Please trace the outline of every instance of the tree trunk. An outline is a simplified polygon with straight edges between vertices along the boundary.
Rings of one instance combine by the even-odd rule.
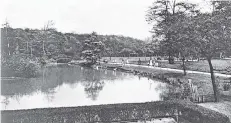
[[[32,58],[33,52],[32,54],[33,50],[32,48],[33,46],[31,41],[31,53],[30,54]]]
[[[185,60],[185,57],[183,55],[182,61],[183,65],[182,65],[184,73],[184,77],[187,73],[186,72]]]
[[[43,40],[43,55],[47,54],[45,52],[45,45]]]
[[[171,63],[171,53],[169,51],[168,55],[168,59],[170,65]]]
[[[219,96],[218,93],[219,95],[218,90],[215,80],[215,78],[213,68],[211,60],[211,57],[208,57],[207,59],[209,64],[211,77],[212,83],[214,94],[215,102],[218,102],[219,100]]]

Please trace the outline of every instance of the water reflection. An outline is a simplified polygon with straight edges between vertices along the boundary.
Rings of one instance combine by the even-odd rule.
[[[104,81],[99,81],[95,80],[93,81],[89,82],[91,81],[84,83],[86,84],[82,84],[84,85],[84,90],[86,93],[88,98],[91,98],[92,100],[96,100],[97,97],[99,93],[103,88],[104,84]]]
[[[131,74],[127,73],[123,73],[118,71],[112,71],[100,69],[83,68],[78,66],[58,65],[60,66],[52,66],[46,67],[42,69],[43,74],[39,78],[24,79],[2,80],[2,97],[1,95],[2,109],[6,110],[13,109],[13,110],[18,109],[42,108],[47,107],[59,107],[72,106],[91,105],[101,104],[118,103],[141,102],[150,101],[156,101],[161,99],[165,92],[165,84],[158,82],[139,76],[135,76]]]
[[[105,75],[104,77],[102,71],[94,70],[90,69],[86,69],[83,71],[84,79],[82,83],[83,87],[84,85],[84,90],[87,95],[87,97],[93,99],[91,100],[96,100],[99,93],[103,88],[104,84],[105,84],[103,80],[101,79],[105,79]]]

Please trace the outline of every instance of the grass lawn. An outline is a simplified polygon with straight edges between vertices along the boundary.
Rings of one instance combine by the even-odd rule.
[[[227,74],[231,74],[231,59],[213,59],[212,62],[215,72],[220,73]],[[208,62],[206,60],[202,60],[200,61],[190,61],[186,62],[187,71],[188,70],[198,71],[205,72],[210,72]],[[127,60],[130,62],[128,63],[137,64],[139,59],[142,61],[142,65],[147,65],[150,58],[148,57],[117,57],[113,57],[112,56],[111,61],[109,57],[105,57],[101,59],[107,59],[109,61],[114,62],[112,61],[118,62],[122,62],[122,59]],[[178,69],[182,69],[182,62],[180,61],[175,61],[175,64],[168,64],[168,61],[166,60],[158,60],[157,62],[159,63],[159,67],[170,68]]]
[[[221,59],[215,59],[213,60],[212,61],[212,62],[215,72],[220,73],[227,74],[231,74],[231,60]],[[200,61],[190,61],[186,62],[186,67],[188,70],[199,71],[206,72],[210,72],[209,65],[207,61],[206,60],[202,60]],[[180,61],[176,61],[175,64],[168,64],[168,61],[159,61],[160,65],[160,67],[173,68],[178,69],[182,69],[182,62]]]

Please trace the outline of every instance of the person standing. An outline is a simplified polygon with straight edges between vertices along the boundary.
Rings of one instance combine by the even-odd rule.
[[[141,65],[141,61],[139,57],[138,64],[139,65]]]
[[[152,59],[150,59],[149,64],[149,66],[153,66],[153,62]]]

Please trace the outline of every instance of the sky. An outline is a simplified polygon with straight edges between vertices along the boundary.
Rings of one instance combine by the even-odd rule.
[[[49,20],[53,20],[55,24],[55,28],[59,31],[64,32],[89,33],[95,31],[99,34],[111,34],[128,36],[143,40],[151,36],[150,30],[152,26],[148,24],[145,20],[146,10],[147,12],[148,8],[155,0],[0,0],[0,21],[2,25],[7,18],[7,20],[13,28],[26,28],[41,29]],[[190,1],[199,4],[202,8],[206,7],[204,0],[192,0]]]

